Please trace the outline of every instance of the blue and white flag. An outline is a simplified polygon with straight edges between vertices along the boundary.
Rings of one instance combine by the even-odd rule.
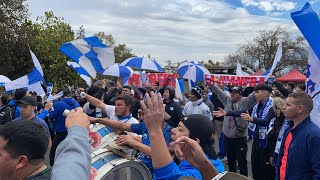
[[[262,76],[271,76],[278,63],[280,62],[282,55],[282,42],[280,42],[275,56],[272,67],[265,72]]]
[[[98,37],[94,36],[90,37],[84,38],[83,39],[79,39],[65,43],[61,46],[59,50],[63,53],[81,66],[91,77],[96,78],[96,73],[102,74],[106,68],[113,64],[114,64],[115,60],[113,49],[101,43]]]
[[[38,70],[37,71],[35,67],[32,72],[27,75],[21,77],[10,82],[5,84],[5,88],[7,92],[11,92],[16,89],[23,88],[25,88],[29,91],[33,91],[37,92],[38,95],[45,95],[45,93],[40,83],[43,77],[41,75]]]
[[[45,86],[46,84],[46,83],[44,79],[44,74],[40,63],[38,59],[32,51],[30,49],[30,52],[35,68],[34,68],[32,73],[36,73],[38,76],[39,74],[40,79]],[[35,71],[38,71],[37,74]]]
[[[0,87],[6,85],[4,84],[12,81],[7,77],[3,75],[0,75]]]
[[[90,76],[87,71],[78,64],[76,62],[72,62],[68,61],[67,64],[69,66],[75,70],[80,76],[83,80],[84,79],[88,86],[91,86],[92,85],[92,81]]]
[[[313,99],[314,106],[312,111],[310,115],[312,121],[320,127],[320,75],[320,63],[319,59],[316,55],[312,49],[310,49],[309,54],[308,62],[308,66],[306,76],[306,92],[311,95],[311,96]]]
[[[182,93],[183,91],[181,90],[185,88],[181,87],[181,85],[178,79],[176,77],[176,82],[175,93],[177,98],[182,99],[183,98]],[[183,81],[182,84],[183,86]]]
[[[291,13],[291,17],[305,38],[319,59],[320,59],[320,42],[319,44],[320,36],[320,21],[318,16],[316,12],[314,12],[314,11],[309,3],[306,3],[302,10]]]

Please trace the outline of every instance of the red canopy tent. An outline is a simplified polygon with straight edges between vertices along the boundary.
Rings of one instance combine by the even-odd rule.
[[[306,76],[299,72],[295,69],[293,69],[285,75],[276,79],[277,81],[284,82],[297,82],[304,83],[306,79]]]
[[[260,69],[258,70],[249,76],[261,76],[264,72]]]

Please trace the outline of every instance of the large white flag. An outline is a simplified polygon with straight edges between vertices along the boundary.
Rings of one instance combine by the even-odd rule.
[[[311,48],[309,52],[308,65],[308,69],[306,75],[306,92],[311,95],[312,99],[313,97],[314,106],[312,111],[310,115],[313,122],[319,126],[320,128],[320,62],[318,58],[312,49]]]
[[[236,75],[241,76],[248,76],[249,74],[243,71],[242,70],[241,65],[238,60],[237,63]]]
[[[266,71],[263,75],[264,76],[271,76],[278,63],[280,62],[282,55],[282,42],[280,42],[275,56],[272,67]]]

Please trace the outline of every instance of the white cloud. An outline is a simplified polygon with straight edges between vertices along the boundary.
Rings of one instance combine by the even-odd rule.
[[[250,15],[245,8],[234,8],[220,1],[192,0],[123,0],[119,1],[107,0],[94,0],[90,1],[78,0],[77,3],[71,3],[75,1],[49,0],[45,2],[35,0],[29,0],[32,17],[43,15],[45,10],[52,9],[57,16],[61,16],[75,28],[84,25],[88,36],[101,31],[112,34],[118,43],[126,43],[133,51],[137,56],[145,56],[149,54],[163,65],[166,60],[180,61],[190,59],[201,61],[210,59],[215,60],[221,60],[228,54],[234,52],[239,44],[253,38],[261,30],[274,27],[281,25],[291,27],[292,21],[271,17]],[[255,5],[258,1],[250,0],[242,0],[249,4]]]
[[[247,7],[247,6],[251,6],[259,8],[259,9],[268,12],[275,11],[286,11],[294,9],[297,4],[298,3],[282,0],[241,0],[242,4]]]

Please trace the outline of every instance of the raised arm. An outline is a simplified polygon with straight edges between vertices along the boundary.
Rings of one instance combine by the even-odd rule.
[[[111,120],[106,118],[97,118],[89,117],[90,122],[93,123],[99,123],[107,126],[115,130],[125,131],[129,131],[132,132],[131,125],[132,124],[124,123],[120,121]]]
[[[94,106],[103,110],[105,109],[107,105],[102,101],[94,97],[89,95],[84,92],[81,92],[80,95],[83,99],[84,98]]]
[[[151,99],[148,93],[146,93],[146,105],[142,100],[141,103],[141,107],[144,114],[144,121],[146,124],[148,131],[150,139],[151,149],[152,164],[154,168],[160,168],[170,164],[173,160],[168,150],[166,142],[164,138],[164,137],[160,135],[163,134],[161,126],[162,126],[164,113],[164,108],[161,94],[159,92],[157,95],[152,92],[151,93]]]
[[[230,97],[225,94],[216,84],[212,84],[214,85],[210,85],[209,87],[212,91],[213,92],[217,95],[218,99],[221,101],[224,106],[227,106],[225,105],[229,102],[227,101],[230,100]]]

